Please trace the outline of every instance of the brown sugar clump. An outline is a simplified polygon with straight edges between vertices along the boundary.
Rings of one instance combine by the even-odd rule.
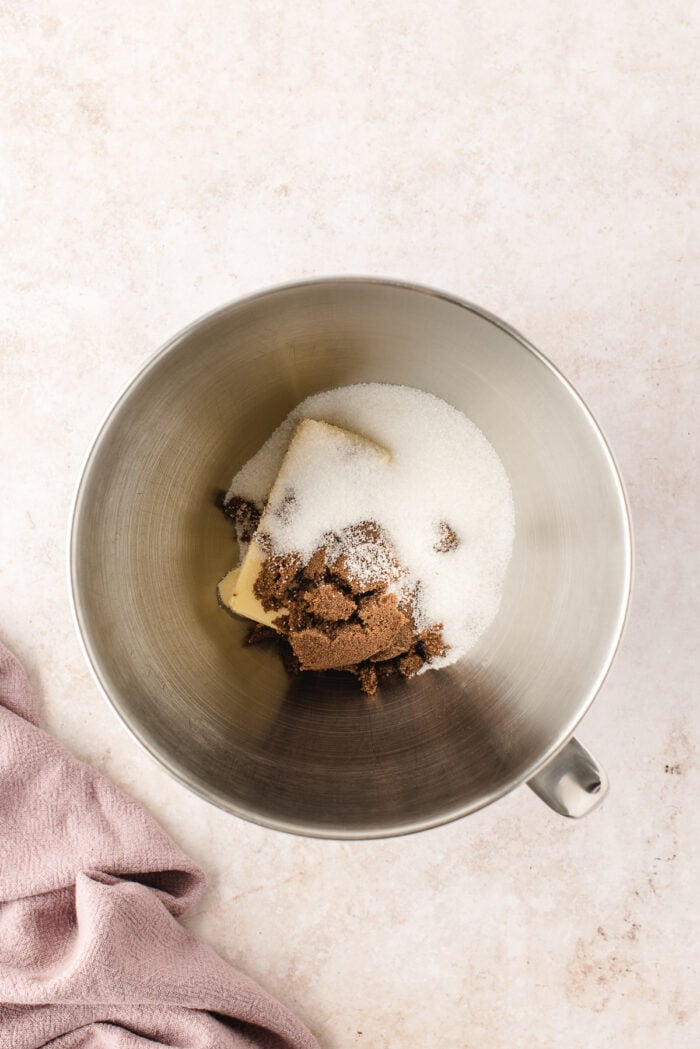
[[[306,580],[314,581],[322,577],[325,571],[326,565],[326,547],[320,547],[314,553],[303,569],[303,575]]]
[[[251,502],[236,496],[226,503],[226,494],[223,490],[217,493],[216,504],[230,520],[234,522],[238,540],[245,543],[250,542],[258,526],[262,511]]]
[[[385,589],[385,585],[400,574],[400,567],[388,537],[375,522],[364,521],[345,528],[339,537],[340,551],[331,565],[331,572],[354,594],[358,594]]]
[[[356,673],[360,683],[362,691],[366,694],[371,696],[377,692],[379,685],[379,681],[377,671],[375,667],[371,665],[370,666],[364,665],[359,668]]]
[[[346,622],[338,625],[334,633],[327,633],[318,625],[289,635],[289,641],[300,662],[301,669],[337,669],[371,660],[372,656],[390,646],[406,624],[405,616],[400,610],[395,595],[386,593],[362,599],[358,609],[358,622]]]
[[[297,553],[280,556],[272,555],[268,556],[263,563],[253,588],[254,592],[266,610],[273,610],[283,607],[288,601],[298,573],[301,567],[301,559]]]
[[[280,654],[284,668],[290,676],[294,676],[300,673],[300,667],[299,662],[289,645],[285,643],[279,643]]]
[[[324,620],[333,622],[347,620],[357,610],[357,603],[337,585],[332,583],[324,583],[311,590],[307,591],[304,595],[307,609],[312,615]]]
[[[341,557],[328,566],[321,551],[317,551],[305,566],[296,555],[267,558],[254,588],[267,608],[272,600],[289,611],[276,621],[276,637],[285,665],[290,672],[344,670],[354,674],[366,695],[374,695],[382,683],[392,676],[411,677],[425,664],[446,652],[440,625],[418,632],[413,624],[412,602],[387,591],[388,584],[360,583],[350,577]]]
[[[250,630],[246,639],[247,644],[253,645],[267,641],[276,641],[280,635],[276,629],[259,623],[256,623]]]
[[[334,578],[349,590],[352,594],[359,595],[366,592],[364,584],[353,578],[348,568],[345,555],[341,554],[332,564],[330,568],[330,574]]]
[[[291,600],[288,606],[289,610],[285,627],[280,627],[283,633],[289,633],[301,630],[314,624],[314,617],[301,602]]]
[[[411,618],[406,618],[404,624],[395,636],[391,644],[385,649],[375,654],[372,658],[372,662],[383,662],[394,659],[412,648],[415,640],[415,632]]]
[[[455,531],[447,522],[443,520],[438,524],[438,538],[433,548],[437,553],[446,553],[459,547],[459,540]]]
[[[421,668],[425,661],[417,652],[414,651],[398,658],[396,664],[399,673],[405,677],[410,677],[416,674]]]
[[[356,677],[364,694],[372,696],[390,677],[411,677],[433,659],[446,654],[441,623],[418,632],[414,622],[415,593],[400,598],[388,590],[391,582],[402,572],[385,533],[372,521],[347,527],[340,536],[328,536],[305,564],[299,554],[275,555],[266,536],[255,534],[260,547],[267,554],[254,585],[254,592],[266,610],[284,609],[272,627],[253,625],[247,643],[274,642],[288,672],[339,670],[349,671]],[[249,530],[260,514],[252,504],[234,500],[222,507],[238,526]],[[292,510],[291,499],[286,509]]]
[[[426,662],[430,662],[432,658],[445,656],[447,649],[442,637],[442,624],[438,624],[420,633],[417,639],[418,643],[418,647]]]

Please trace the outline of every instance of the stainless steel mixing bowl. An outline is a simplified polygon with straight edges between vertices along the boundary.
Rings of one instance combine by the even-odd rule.
[[[580,398],[549,362],[509,326],[468,303],[429,289],[387,281],[335,279],[280,287],[224,307],[194,323],[164,346],[134,379],[115,404],[92,446],[76,493],[70,543],[71,588],[76,618],[89,662],[105,695],[132,735],[176,777],[203,797],[245,818],[286,831],[340,838],[385,836],[423,829],[470,813],[526,781],[554,808],[571,816],[588,812],[606,791],[605,775],[571,734],[602,684],[621,637],[630,592],[632,536],[621,482],[606,441]],[[517,519],[515,545],[498,617],[475,651],[453,667],[393,685],[368,702],[343,675],[287,677],[274,653],[242,644],[247,628],[216,606],[215,583],[237,560],[231,525],[214,505],[215,494],[297,403],[314,391],[362,381],[401,383],[432,392],[459,408],[482,429],[503,460],[512,483]]]

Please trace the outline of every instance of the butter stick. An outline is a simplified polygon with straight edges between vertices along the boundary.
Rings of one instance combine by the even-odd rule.
[[[218,584],[218,593],[220,602],[236,614],[250,619],[261,624],[274,628],[274,620],[286,614],[288,610],[284,608],[267,611],[254,593],[254,585],[266,556],[253,537],[242,564],[227,574]]]
[[[221,603],[237,614],[269,627],[275,628],[274,620],[289,613],[286,608],[266,611],[254,592],[254,586],[266,555],[254,537],[265,533],[266,514],[263,513],[256,532],[251,541],[241,565],[229,572],[217,586]],[[317,439],[319,434],[327,434],[329,438],[342,439],[350,450],[357,449],[358,445],[368,447],[387,462],[392,458],[389,451],[368,438],[318,420],[305,419],[298,424],[291,439],[290,444],[268,498],[268,503],[274,505],[277,497],[294,484],[294,472],[289,463],[300,454],[304,455],[304,447],[309,441]]]

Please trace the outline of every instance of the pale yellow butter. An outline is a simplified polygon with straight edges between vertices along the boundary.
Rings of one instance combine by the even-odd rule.
[[[254,585],[266,556],[253,535],[242,563],[223,578],[218,585],[219,601],[234,612],[264,625],[275,628],[274,620],[289,613],[286,608],[270,611],[265,610],[254,592]],[[349,449],[356,449],[358,444],[371,447],[386,463],[392,458],[389,451],[368,438],[321,421],[306,419],[297,424],[288,449],[268,498],[271,503],[289,486],[293,486],[294,480],[293,470],[289,469],[290,452],[297,454],[310,439],[316,440],[319,434],[327,434],[337,441],[340,437],[347,443]],[[258,524],[256,535],[265,533],[265,513]]]
[[[266,556],[253,537],[242,564],[230,572],[218,584],[219,600],[233,612],[267,626],[274,627],[274,620],[286,614],[288,610],[284,608],[267,611],[254,593],[254,585]]]

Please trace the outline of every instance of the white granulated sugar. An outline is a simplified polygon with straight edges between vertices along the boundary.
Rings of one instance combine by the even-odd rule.
[[[374,582],[390,582],[400,577],[400,573],[390,552],[384,543],[370,541],[352,542],[342,549],[349,576],[360,584],[370,585]]]
[[[514,511],[511,489],[502,461],[480,430],[461,412],[431,394],[403,386],[360,383],[314,395],[302,402],[233,478],[227,500],[235,495],[262,506],[276,485],[265,514],[264,527],[278,553],[298,552],[308,559],[326,535],[365,521],[375,521],[386,533],[406,574],[391,587],[414,593],[418,629],[441,623],[448,656],[433,661],[435,667],[453,663],[471,648],[496,616],[513,543]],[[370,439],[392,455],[389,461],[368,443],[359,443],[351,455],[342,441],[324,440],[321,427],[316,439],[305,440],[285,461],[284,476],[275,482],[297,424],[304,419],[320,420]],[[389,579],[392,569],[378,544],[370,542],[351,550],[352,569],[365,578],[374,571]],[[436,551],[447,525],[457,534],[458,546],[446,552]]]

